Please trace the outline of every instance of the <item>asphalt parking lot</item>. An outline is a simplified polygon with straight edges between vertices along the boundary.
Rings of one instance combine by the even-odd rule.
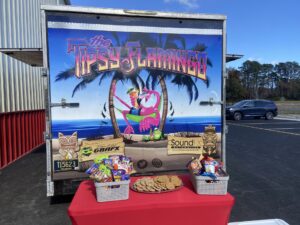
[[[227,170],[230,175],[229,191],[237,199],[231,215],[230,221],[239,221],[280,218],[292,225],[300,224],[300,174],[300,164],[297,160],[300,156],[300,121],[294,121],[276,120],[268,121],[262,119],[258,120],[228,121],[229,127],[229,132],[227,136]],[[45,153],[45,146],[39,149],[17,161],[13,164],[0,171],[0,224],[7,225],[43,225],[71,224],[67,215],[67,209],[71,200],[69,196],[60,200],[57,204],[51,204],[46,196]]]
[[[293,225],[300,224],[300,215],[299,211],[300,205],[300,163],[297,161],[300,156],[299,148],[300,144],[300,121],[294,121],[276,120],[268,121],[262,119],[256,120],[228,121],[229,128],[229,132],[227,136],[227,169],[231,177],[229,185],[229,192],[236,197],[236,203],[232,212],[231,221],[240,221],[264,219],[280,218]]]

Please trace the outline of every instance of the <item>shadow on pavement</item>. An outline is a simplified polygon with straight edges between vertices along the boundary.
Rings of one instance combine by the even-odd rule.
[[[13,163],[5,168],[1,170],[0,179],[0,207],[1,211],[0,216],[0,224],[7,225],[67,225],[71,224],[67,214],[67,209],[72,197],[53,199],[46,197],[46,157],[45,144],[38,149]]]

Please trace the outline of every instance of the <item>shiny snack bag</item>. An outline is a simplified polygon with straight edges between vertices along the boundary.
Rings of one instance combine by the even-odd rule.
[[[130,180],[130,175],[129,174],[125,174],[121,176],[121,181]]]
[[[210,163],[205,163],[205,172],[209,173],[213,173],[214,175],[215,171],[215,167],[214,164]]]
[[[112,170],[112,174],[114,182],[115,181],[121,181],[122,175],[125,175],[126,173],[126,171],[122,169],[117,169],[119,170]]]
[[[108,159],[110,157],[107,155],[101,155],[99,156],[94,159],[94,161],[97,165],[98,164],[104,163],[103,162],[104,159]]]
[[[112,169],[113,167],[113,163],[111,159],[103,159],[102,163],[103,161],[103,164]]]
[[[93,173],[93,174],[90,175],[90,178],[98,182],[102,182],[102,181],[104,177],[104,176],[103,172],[98,170],[98,171]]]
[[[105,174],[109,176],[111,176],[111,171],[109,167],[103,164],[102,163],[99,167],[99,170],[103,172]]]
[[[98,170],[99,172],[99,165],[98,165],[94,163],[90,168],[86,170],[86,173],[90,175],[97,172]]]
[[[189,166],[189,170],[190,170],[195,174],[199,174],[202,168],[202,166],[199,160],[200,159],[194,159],[190,162]]]
[[[114,162],[112,163],[119,163],[121,161],[121,157],[124,157],[121,155],[110,155],[109,158],[110,159]]]

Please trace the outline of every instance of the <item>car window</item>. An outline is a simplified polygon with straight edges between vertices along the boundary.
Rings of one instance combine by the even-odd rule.
[[[253,101],[249,101],[245,104],[243,105],[249,107],[254,107],[254,102]]]
[[[244,100],[239,102],[238,102],[233,105],[235,107],[240,107],[250,101]]]
[[[274,108],[275,107],[276,109],[276,106],[274,102],[267,102],[269,103],[265,106],[269,107],[273,107]]]
[[[268,103],[269,102],[261,101],[255,101],[255,106],[258,107],[265,107]]]

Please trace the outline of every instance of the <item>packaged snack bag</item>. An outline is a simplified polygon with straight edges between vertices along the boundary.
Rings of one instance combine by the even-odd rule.
[[[86,170],[86,173],[90,175],[97,172],[98,170],[99,172],[99,165],[97,164],[93,164],[90,168]]]
[[[97,164],[101,164],[102,163],[104,159],[108,159],[109,158],[108,155],[101,155],[97,157],[94,159],[94,162]]]
[[[189,167],[189,168],[192,172],[193,171],[194,174],[199,174],[201,172],[202,166],[199,159],[194,159],[190,162]]]
[[[112,174],[114,182],[115,181],[121,181],[122,175],[125,175],[126,173],[126,171],[121,169],[117,169],[119,170],[112,170]]]

